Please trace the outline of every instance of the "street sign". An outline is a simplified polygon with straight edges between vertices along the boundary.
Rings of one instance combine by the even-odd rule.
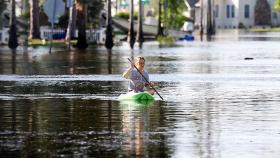
[[[61,0],[46,0],[45,4],[44,5],[44,11],[48,17],[48,21],[51,23],[58,23],[58,20],[60,16],[64,14],[65,10],[65,5],[63,1]]]

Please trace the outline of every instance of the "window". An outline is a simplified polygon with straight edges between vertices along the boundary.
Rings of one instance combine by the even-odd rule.
[[[215,17],[218,18],[219,16],[219,6],[217,4],[215,7]]]
[[[247,5],[245,5],[244,10],[244,17],[246,18],[250,18],[250,7],[247,3]]]
[[[275,12],[273,12],[273,19],[278,19],[277,13]]]
[[[230,18],[230,5],[226,5],[226,17],[229,18]]]
[[[234,18],[235,16],[235,6],[233,5],[231,5],[231,17]]]

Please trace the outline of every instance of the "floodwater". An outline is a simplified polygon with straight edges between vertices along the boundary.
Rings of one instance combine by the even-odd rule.
[[[76,51],[66,52],[61,48],[54,49],[52,54],[48,54],[48,48],[39,47],[30,49],[28,53],[24,53],[20,50],[13,54],[5,47],[0,48],[0,156],[6,157],[129,157],[220,158],[230,158],[243,157],[250,158],[279,157],[280,153],[280,49],[279,40],[280,34],[267,34],[222,34],[210,42],[203,41],[185,42],[179,42],[176,47],[159,47],[155,42],[144,43],[143,49],[136,48],[132,51],[126,46],[114,47],[113,51],[108,52],[103,48],[91,48],[86,51]],[[129,66],[128,57],[140,55],[146,57],[146,67],[150,74],[150,80],[157,84],[156,88],[164,100],[156,96],[156,101],[147,105],[118,101],[118,95],[126,93],[127,81],[121,77],[121,73]]]

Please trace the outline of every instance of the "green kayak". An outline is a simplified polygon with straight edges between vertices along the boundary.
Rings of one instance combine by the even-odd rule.
[[[141,92],[137,93],[133,92],[129,92],[125,94],[121,94],[119,97],[119,100],[154,100],[154,97],[152,95],[145,91],[146,92]]]

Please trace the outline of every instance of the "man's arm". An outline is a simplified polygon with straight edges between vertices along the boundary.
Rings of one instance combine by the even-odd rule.
[[[133,68],[133,67],[130,66],[129,69],[126,70],[122,75],[122,77],[126,78],[127,79],[128,79],[131,72]]]
[[[132,61],[130,67],[122,74],[122,78],[123,76],[124,78],[128,79],[130,74],[134,67],[134,61]]]

